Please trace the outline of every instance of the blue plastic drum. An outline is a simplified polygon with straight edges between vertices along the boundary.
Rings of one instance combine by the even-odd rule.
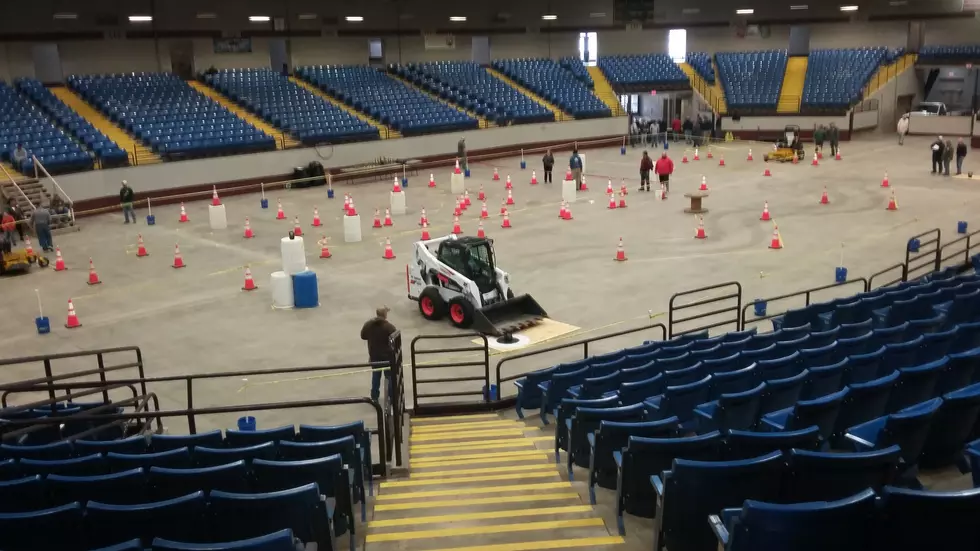
[[[294,308],[313,308],[319,306],[317,275],[311,271],[305,271],[293,275]]]

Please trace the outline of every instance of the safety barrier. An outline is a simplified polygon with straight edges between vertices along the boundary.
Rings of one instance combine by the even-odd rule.
[[[867,290],[869,291],[877,288],[890,286],[905,281],[907,277],[907,265],[904,263],[899,263],[872,274],[868,279]],[[896,270],[900,270],[900,275],[896,278],[875,286],[875,278],[891,273]]]
[[[738,330],[740,326],[740,314],[742,303],[742,285],[738,282],[732,281],[724,283],[703,287],[675,294],[670,298],[668,311],[669,329],[668,334],[669,338],[685,334],[734,324],[734,329]],[[701,312],[682,318],[677,318],[678,313],[703,306],[726,301],[734,299],[736,304],[732,306],[723,306],[719,309]],[[696,300],[678,305],[676,303],[678,299],[715,290],[728,290],[727,294]],[[707,318],[715,318],[713,322],[708,324],[685,328],[679,331],[675,331],[675,325],[706,319]],[[716,318],[729,313],[734,313],[734,318],[724,318],[718,321]],[[735,288],[734,293],[729,289]]]
[[[941,245],[941,231],[938,227],[909,238],[906,248],[905,257],[905,267],[903,281],[913,279],[930,272],[939,270],[941,263],[940,249]],[[924,268],[928,268],[926,272],[915,275],[915,273]]]
[[[424,335],[416,336],[411,343],[411,351],[413,402],[413,410],[416,414],[434,411],[445,412],[457,407],[471,406],[472,402],[465,403],[440,401],[435,399],[480,396],[480,402],[487,403],[493,398],[490,394],[489,347],[487,337],[482,334],[473,332],[456,334]],[[483,368],[479,370],[466,370],[477,374],[445,377],[419,378],[422,371],[455,368]],[[439,361],[423,363],[418,359],[427,356],[454,356],[469,353],[482,353],[482,359],[475,361]],[[470,345],[448,348],[432,348],[424,349],[419,347],[420,342],[434,340],[466,340]],[[438,392],[419,392],[420,385],[438,385],[442,388],[457,383],[475,383],[479,383],[479,389],[474,385],[462,385],[467,389]],[[472,344],[472,340],[476,340],[481,344]],[[420,400],[430,400],[426,405]]]
[[[980,248],[980,244],[975,240],[976,236],[980,235],[980,229],[971,233],[962,236],[947,243],[941,245],[937,254],[938,258],[939,268],[947,267],[944,262],[955,259],[962,255],[962,261],[954,264],[958,266],[969,265],[971,257],[975,253],[971,251],[975,247]]]
[[[761,304],[768,313],[768,307],[771,302],[780,301],[800,297],[804,297],[804,304],[795,308],[803,308],[811,305],[813,294],[823,291],[833,289],[839,289],[859,282],[861,288],[858,292],[862,292],[866,290],[868,286],[868,280],[863,277],[849,280],[843,283],[836,283],[817,287],[783,295],[761,299],[756,299],[744,306],[741,310],[741,318],[740,329],[745,330],[748,323],[760,323],[783,315],[790,309],[783,309],[779,313],[773,314],[754,315],[750,320],[748,316],[748,312],[749,308],[755,308]]]

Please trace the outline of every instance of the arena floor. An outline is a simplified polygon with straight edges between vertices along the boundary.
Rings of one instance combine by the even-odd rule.
[[[714,148],[715,159],[681,164],[681,147],[670,148],[677,167],[668,201],[636,191],[640,149],[631,149],[624,158],[617,148],[585,151],[589,191],[573,205],[573,222],[557,219],[561,183],[528,185],[537,158],[522,173],[515,158],[474,165],[467,185],[475,204],[460,219],[465,234],[475,234],[479,213],[477,189],[484,184],[491,216],[485,231],[494,239],[498,265],[511,273],[516,293],[531,293],[553,319],[582,328],[548,344],[665,320],[668,301],[673,293],[725,281],[741,281],[746,301],[832,283],[843,245],[844,262],[852,277],[865,276],[902,260],[907,237],[939,226],[951,240],[958,220],[977,222],[980,188],[970,180],[930,176],[928,138],[908,139],[902,148],[890,137],[867,137],[843,145],[843,161],[825,160],[820,166],[772,164],[773,178],[762,178],[764,144],[755,144],[755,161],[746,162],[749,143],[728,143]],[[386,205],[389,181],[337,189],[337,198],[328,201],[323,187],[270,195],[270,209],[261,211],[257,195],[225,198],[230,228],[213,234],[209,228],[205,201],[187,204],[191,223],[178,224],[179,206],[155,208],[156,226],[146,227],[142,210],[138,226],[124,225],[119,214],[82,219],[77,233],[55,237],[70,269],[60,274],[48,269],[2,280],[0,342],[6,357],[131,345],[142,348],[148,376],[358,362],[367,358],[358,330],[379,305],[391,306],[390,320],[404,333],[405,351],[415,335],[454,332],[448,323],[426,322],[406,296],[405,265],[418,234],[419,209],[425,207],[434,237],[451,230],[453,199],[449,191],[449,169],[436,172],[438,189],[426,189],[428,173],[412,178],[407,193],[409,214],[395,217],[393,229],[370,229],[374,208]],[[368,373],[340,376],[225,379],[195,384],[195,407],[369,394]],[[308,264],[319,275],[320,307],[312,310],[273,311],[268,276],[280,267],[279,241],[291,227],[298,214],[306,233]],[[369,407],[352,407],[258,413],[261,427],[293,422],[336,422],[371,415]],[[356,244],[343,244],[341,207],[345,191],[352,191],[362,217],[364,241]],[[693,239],[698,220],[682,211],[688,204],[682,193],[696,189],[703,174],[710,189],[704,221],[708,239]],[[507,173],[513,175],[515,205],[510,211],[513,229],[501,230],[498,213]],[[609,177],[618,191],[622,177],[629,183],[628,209],[608,210],[605,189]],[[185,407],[182,382],[155,386],[163,408]],[[50,335],[37,336],[33,321],[38,312],[33,290],[39,289],[54,329]],[[773,224],[758,221],[766,200],[786,248],[769,250]],[[897,212],[887,212],[888,192],[878,187],[886,170],[901,205]],[[68,298],[72,298],[84,327],[69,331],[63,327]],[[557,362],[558,356],[542,356],[529,363],[509,366],[507,373]],[[241,292],[244,265],[249,265],[260,290],[250,293]],[[4,382],[42,375],[39,370],[5,369]],[[233,417],[199,419],[198,429],[233,426]],[[321,261],[315,238],[327,234],[333,258]],[[103,285],[86,286],[89,256],[93,258]],[[595,346],[597,353],[637,341],[635,336]],[[171,269],[174,243],[179,243],[186,269]],[[381,260],[384,237],[390,236],[397,260]],[[619,236],[623,238],[629,262],[613,262]],[[136,258],[137,233],[142,233],[151,256]],[[326,226],[314,232],[310,225],[315,204]],[[248,216],[257,238],[242,240],[242,224]],[[275,221],[276,197],[281,198],[288,221]],[[168,422],[173,431],[187,430],[182,418]],[[831,204],[818,204],[825,185]],[[503,180],[490,181],[495,165]],[[728,166],[717,166],[722,154]]]

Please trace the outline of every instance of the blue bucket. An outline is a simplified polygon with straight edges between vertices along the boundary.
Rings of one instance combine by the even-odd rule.
[[[522,160],[520,163],[520,168],[521,170],[525,170],[526,168],[526,162]]]
[[[403,177],[401,181],[401,187],[403,188],[407,188],[409,184],[409,181],[407,177]]]
[[[959,221],[957,224],[957,232],[960,234],[965,234],[967,233],[968,223],[965,221]]]
[[[38,334],[46,334],[50,333],[50,322],[48,317],[43,316],[35,318],[35,322]]]
[[[754,315],[758,317],[765,316],[767,311],[767,301],[760,299],[756,299],[753,304],[754,306]]]
[[[908,242],[908,252],[915,253],[919,252],[920,247],[920,243],[919,239],[912,238]]]
[[[484,386],[482,390],[484,397],[484,401],[494,401],[499,399],[498,390],[497,385],[489,385],[489,394],[486,386]]]
[[[147,215],[146,218],[146,222],[148,226],[152,226],[155,225],[155,215]]]
[[[269,203],[267,198],[263,198],[261,199],[260,200],[260,205],[262,209],[268,209]]]
[[[626,147],[622,145],[620,151],[621,155],[625,156],[626,154]]]
[[[328,199],[333,199],[334,197],[334,191],[332,188],[328,188],[327,193]]]
[[[471,176],[470,169],[468,168],[466,168],[464,172],[464,176],[465,178],[469,178]]]
[[[847,278],[847,273],[848,271],[846,267],[835,267],[835,279],[836,283],[842,283],[846,282]]]
[[[255,431],[257,426],[256,418],[253,416],[246,416],[240,417],[237,421],[237,426],[240,431]]]

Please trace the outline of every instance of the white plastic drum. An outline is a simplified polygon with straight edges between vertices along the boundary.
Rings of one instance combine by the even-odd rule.
[[[361,225],[361,219],[359,214],[354,216],[343,216],[344,238],[346,243],[359,242],[362,240]]]
[[[397,193],[393,192],[390,192],[390,209],[392,215],[405,215],[407,210],[406,201],[406,193],[402,191]]]
[[[285,273],[290,276],[306,270],[306,258],[303,237],[295,237],[291,240],[288,236],[281,239],[281,246],[282,268]]]
[[[278,271],[271,274],[270,283],[270,287],[272,290],[273,308],[280,309],[294,308],[294,298],[292,278],[291,276],[282,271]]]
[[[459,195],[464,193],[465,187],[465,178],[463,173],[457,174],[453,171],[450,178],[451,186],[451,193],[454,195]]]
[[[227,219],[225,205],[222,204],[217,206],[209,205],[209,221],[211,230],[222,230],[227,228]]]

